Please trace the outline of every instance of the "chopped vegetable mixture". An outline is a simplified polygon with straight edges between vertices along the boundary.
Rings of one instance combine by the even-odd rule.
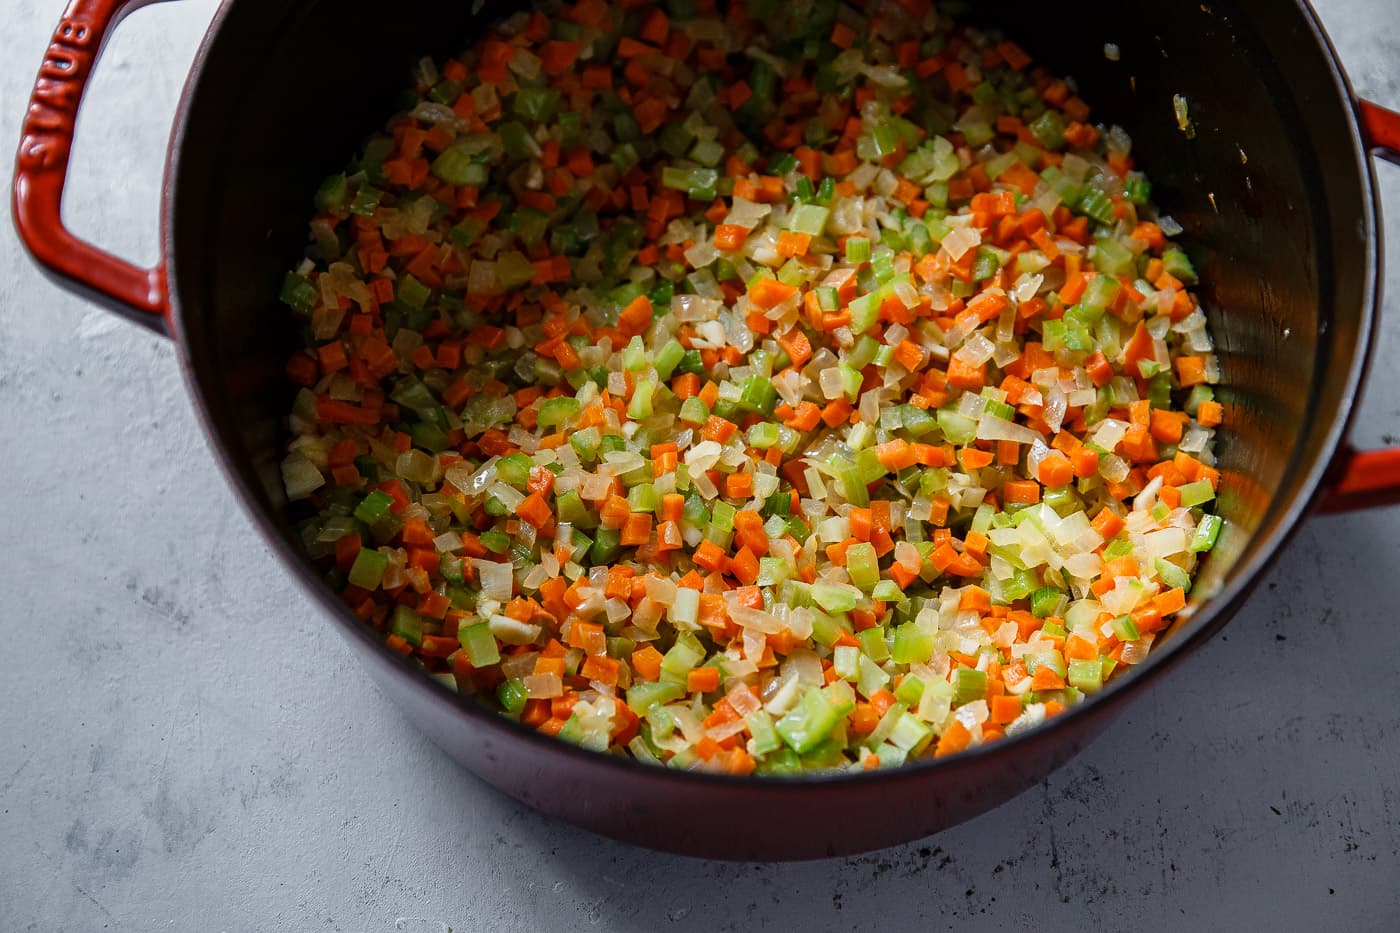
[[[299,387],[283,474],[306,547],[351,610],[438,681],[550,736],[642,761],[740,774],[872,769],[956,752],[1031,728],[1100,690],[1115,673],[1140,662],[1186,598],[1198,558],[1219,535],[1212,437],[1223,413],[1210,388],[1218,373],[1189,258],[1169,241],[1181,228],[1156,212],[1123,130],[1095,123],[1071,84],[1037,68],[1013,41],[958,26],[926,0],[873,3],[677,0],[661,5],[585,0],[510,19],[455,60],[420,63],[403,111],[317,193],[308,258],[286,277],[281,298],[299,318],[306,342],[286,368]]]

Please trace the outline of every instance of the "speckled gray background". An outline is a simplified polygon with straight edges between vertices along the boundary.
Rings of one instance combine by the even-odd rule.
[[[1069,929],[1400,930],[1400,573],[1400,509],[1309,522],[1227,632],[1149,694],[1073,764],[1010,804],[932,839],[863,857],[793,865],[733,865],[666,857],[606,841],[543,819],[479,784],[427,744],[374,689],[254,532],[207,451],[169,345],[54,289],[32,269],[11,234],[5,197],[0,237],[0,524],[7,539],[0,577],[0,930],[254,931],[639,930]],[[120,28],[85,109],[66,216],[78,232],[135,259],[154,259],[157,187],[169,119],[213,0],[189,0],[144,10]],[[1317,0],[1358,91],[1400,109],[1400,6],[1393,0]],[[59,0],[0,0],[0,147],[9,152],[40,56],[59,14]],[[1400,433],[1400,322],[1387,323],[1357,437],[1366,444]],[[1400,269],[1400,169],[1381,168],[1393,269]],[[1400,274],[1388,275],[1391,317],[1400,316]]]

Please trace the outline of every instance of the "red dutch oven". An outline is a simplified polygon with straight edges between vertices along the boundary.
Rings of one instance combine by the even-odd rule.
[[[390,111],[416,57],[456,53],[507,6],[408,0],[224,0],[198,53],[176,118],[166,166],[159,266],[140,269],[69,234],[59,212],[80,99],[105,40],[122,16],[149,0],[72,0],[40,69],[18,151],[13,213],[21,239],[56,282],[174,339],[213,449],[255,522],[388,697],[443,749],[477,775],[525,803],[607,836],[686,854],[726,858],[803,858],[856,852],[920,837],[977,815],[1045,777],[1103,729],[1125,704],[1215,633],[1238,607],[1290,534],[1309,512],[1383,504],[1400,500],[1400,450],[1354,453],[1344,442],[1368,361],[1380,301],[1379,214],[1369,150],[1400,162],[1400,116],[1354,98],[1335,53],[1311,9],[1301,0],[1091,4],[1088,16],[1066,16],[1058,5],[1008,0],[973,11],[973,19],[1016,24],[1013,35],[1052,69],[1075,76],[1098,119],[1128,128],[1160,204],[1188,231],[1182,240],[1196,261],[1224,375],[1219,510],[1228,524],[1203,570],[1190,608],[1142,665],[1043,728],[949,758],[882,772],[791,779],[739,778],[669,771],[591,752],[534,733],[449,693],[394,654],[342,607],[303,555],[285,515],[278,466],[293,389],[281,374],[297,335],[276,296],[281,276],[303,250],[310,193]],[[1183,135],[1172,114],[1175,94],[1187,99],[1196,135]],[[1118,62],[1102,54],[1108,41],[1120,46]]]

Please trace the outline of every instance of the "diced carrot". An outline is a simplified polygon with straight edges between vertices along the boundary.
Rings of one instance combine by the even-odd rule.
[[[953,719],[940,737],[935,747],[934,757],[944,757],[965,750],[971,742],[971,734],[959,720]]]
[[[696,565],[710,571],[721,572],[728,566],[728,559],[722,549],[711,541],[706,540],[701,543],[694,553],[692,559]]]
[[[1175,367],[1177,371],[1180,385],[1185,388],[1204,383],[1206,379],[1205,359],[1201,356],[1184,355],[1178,357],[1175,361]]]
[[[1167,411],[1163,409],[1152,409],[1150,413],[1150,432],[1153,438],[1164,443],[1174,444],[1180,441],[1183,435],[1184,422],[1188,419],[1184,413]]]
[[[1220,425],[1223,419],[1223,406],[1218,402],[1211,400],[1199,402],[1197,410],[1197,421],[1203,427],[1214,427]]]
[[[1081,446],[1070,454],[1070,459],[1075,477],[1086,478],[1094,476],[1098,472],[1099,464],[1099,453],[1088,446]]]
[[[797,292],[797,288],[770,278],[761,278],[750,287],[748,295],[751,301],[759,307],[768,310],[787,300]]]
[[[720,685],[720,674],[719,669],[709,666],[693,669],[687,673],[687,690],[691,692],[709,693],[718,690]]]
[[[1066,659],[1090,660],[1098,658],[1098,649],[1095,643],[1072,633],[1065,641],[1064,652]]]
[[[800,328],[794,327],[778,338],[778,342],[788,355],[792,366],[801,367],[811,358],[813,352],[811,343],[806,334]]]
[[[1011,503],[1033,504],[1040,501],[1040,484],[1030,480],[1007,481],[1002,487],[1004,501]]]
[[[725,495],[730,498],[749,498],[753,493],[753,473],[734,473],[725,477]]]
[[[743,547],[733,557],[730,563],[730,570],[738,581],[746,585],[752,585],[757,581],[760,568],[758,558],[749,548]]]
[[[1176,587],[1157,595],[1153,601],[1153,608],[1163,616],[1177,612],[1184,608],[1186,604],[1184,588]]]
[[[1058,488],[1069,484],[1074,479],[1074,471],[1070,460],[1062,456],[1051,455],[1042,460],[1039,468],[1038,477],[1045,486],[1052,488]]]
[[[1022,699],[1015,695],[993,696],[990,701],[990,721],[999,724],[1007,724],[1014,721],[1022,714]]]
[[[986,363],[974,364],[966,363],[955,355],[949,359],[947,371],[947,380],[949,385],[958,388],[972,390],[979,390],[984,386],[986,377]]]
[[[769,547],[769,539],[763,527],[763,517],[756,511],[747,509],[736,512],[734,519],[735,542],[742,547],[747,547],[760,557],[768,553]]]
[[[958,606],[959,611],[975,611],[985,613],[991,609],[991,603],[990,594],[981,587],[973,585],[964,588],[960,596]]]
[[[618,329],[628,336],[640,335],[651,323],[653,315],[653,307],[649,298],[645,295],[640,295],[635,298],[619,313],[618,324]]]
[[[791,231],[780,231],[776,249],[781,257],[788,258],[806,255],[812,239],[810,234],[798,233]]]
[[[994,458],[992,453],[975,448],[964,448],[957,454],[965,470],[981,469],[990,465]]]
[[[620,543],[624,546],[639,546],[647,544],[651,534],[652,516],[646,513],[631,513],[624,522],[620,536]]]
[[[880,463],[888,469],[895,471],[903,470],[916,464],[916,454],[913,445],[899,438],[873,448]]]
[[[736,250],[742,247],[749,231],[744,227],[733,224],[720,224],[715,228],[714,244],[717,249],[728,251]]]
[[[660,678],[660,667],[663,657],[661,653],[654,647],[649,644],[634,651],[630,658],[631,665],[636,674],[644,680],[654,681]]]

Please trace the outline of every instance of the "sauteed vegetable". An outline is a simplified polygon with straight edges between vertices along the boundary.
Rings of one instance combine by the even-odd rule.
[[[455,60],[420,63],[403,111],[317,192],[308,258],[287,275],[280,297],[300,319],[306,343],[286,367],[299,389],[282,474],[307,548],[350,609],[447,687],[479,697],[527,726],[598,751],[737,774],[873,768],[948,754],[1036,726],[1140,661],[1186,599],[1198,557],[1217,541],[1212,437],[1224,414],[1210,387],[1218,373],[1189,258],[1170,241],[1181,228],[1157,212],[1122,129],[1097,124],[1071,84],[1036,67],[1015,42],[957,25],[926,0],[868,4],[674,1],[666,5],[585,1],[510,19]]]

